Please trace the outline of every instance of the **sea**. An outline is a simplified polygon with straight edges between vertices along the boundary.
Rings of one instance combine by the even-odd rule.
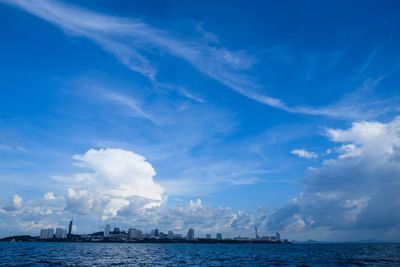
[[[30,243],[18,242],[12,243],[0,242],[0,266],[400,266],[400,244],[356,244],[352,243],[338,244],[165,244],[81,243]]]

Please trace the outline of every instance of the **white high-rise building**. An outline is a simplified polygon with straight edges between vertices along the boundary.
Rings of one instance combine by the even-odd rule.
[[[110,225],[108,224],[106,224],[104,232],[103,237],[107,238],[110,237]]]
[[[40,238],[42,239],[46,239],[47,237],[47,229],[41,229],[40,232]]]
[[[278,241],[280,241],[280,236],[279,232],[276,232],[275,234],[277,242]]]
[[[40,238],[43,239],[50,239],[54,237],[54,228],[50,228],[46,229],[41,229],[40,234]]]
[[[55,237],[55,238],[62,239],[66,238],[67,236],[67,230],[65,230],[61,228],[56,228]]]
[[[191,227],[188,231],[187,235],[186,236],[187,240],[194,240],[194,229],[192,228]]]
[[[141,230],[133,228],[130,228],[128,232],[128,237],[131,239],[142,239],[143,237],[143,232]]]
[[[52,238],[54,237],[54,228],[48,228],[47,231],[47,238],[51,239]]]
[[[171,231],[168,231],[167,236],[168,239],[173,239],[174,238],[174,234],[173,231],[169,230]]]
[[[222,234],[221,233],[217,233],[216,236],[217,241],[218,240],[222,240]]]

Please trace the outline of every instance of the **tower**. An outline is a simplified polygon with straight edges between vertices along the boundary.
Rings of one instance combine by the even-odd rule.
[[[275,233],[276,237],[276,240],[279,241],[280,241],[280,236],[279,232],[277,232]]]
[[[69,223],[68,234],[69,237],[72,233],[72,230],[73,220],[72,218]]]
[[[106,224],[104,232],[103,237],[107,237],[106,238],[110,237],[110,225],[108,224]]]
[[[258,231],[257,227],[255,227],[255,236],[256,240],[259,240]]]
[[[189,240],[194,240],[194,229],[190,228],[188,231],[187,236],[186,234],[186,239]]]

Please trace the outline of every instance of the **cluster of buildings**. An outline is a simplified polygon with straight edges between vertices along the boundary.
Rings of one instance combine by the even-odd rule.
[[[149,233],[144,233],[142,230],[134,228],[129,228],[127,232],[119,230],[121,228],[115,227],[111,232],[111,227],[108,223],[105,227],[103,234],[103,238],[109,240],[139,240],[148,239],[171,240],[195,240],[195,233],[193,228],[190,228],[187,233],[186,236],[182,236],[182,234],[177,234],[170,230],[166,234],[158,229],[154,229]],[[222,236],[220,233],[216,235],[222,240]],[[209,235],[205,236],[211,239],[211,235],[207,234]],[[85,236],[88,238],[90,236]]]
[[[77,235],[72,235],[72,228],[73,220],[70,221],[67,233],[67,229],[57,228],[54,232],[54,228],[42,229],[40,231],[40,239],[57,239],[55,240],[66,239],[76,241],[103,242],[150,242],[186,242],[190,241],[201,242],[246,242],[288,242],[286,239],[282,240],[278,232],[271,236],[258,236],[257,226],[255,229],[255,238],[243,237],[227,238],[223,239],[222,234],[218,232],[213,238],[210,234],[206,234],[205,237],[195,237],[195,231],[193,228],[189,228],[185,236],[175,233],[171,230],[166,233],[163,232],[158,229],[151,230],[149,233],[145,233],[141,230],[136,228],[129,228],[128,231],[124,231],[117,227],[112,230],[109,224],[105,226],[104,231],[91,234]]]
[[[54,228],[41,229],[40,232],[40,239],[54,239],[52,238],[61,239],[65,239],[72,234],[72,228],[73,220],[70,220],[68,231],[68,233],[66,229],[60,228],[56,228],[55,232],[54,229]]]
[[[166,233],[163,232],[158,229],[152,229],[149,233],[145,233],[141,230],[136,228],[129,228],[128,231],[121,231],[120,228],[116,227],[111,231],[111,227],[108,223],[105,227],[102,237],[103,240],[127,241],[132,240],[176,240],[199,241],[228,241],[256,241],[279,242],[289,242],[285,239],[281,240],[280,234],[276,231],[275,235],[267,236],[259,236],[258,233],[257,228],[255,228],[255,238],[245,237],[223,238],[221,233],[217,233],[213,238],[211,234],[205,234],[205,237],[195,237],[195,230],[190,227],[185,235],[175,233],[171,230]],[[100,238],[100,236],[87,235],[83,237],[92,241]]]
[[[256,240],[265,241],[282,241],[280,235],[280,233],[276,232],[275,235],[269,236],[259,236],[258,234],[258,230],[256,226],[255,228],[255,236]],[[286,239],[282,240],[287,242],[287,240]]]

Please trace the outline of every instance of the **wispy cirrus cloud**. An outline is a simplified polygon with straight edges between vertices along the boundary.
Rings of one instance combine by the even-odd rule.
[[[68,94],[89,100],[91,102],[103,104],[110,104],[122,111],[127,117],[131,117],[143,119],[157,125],[159,122],[154,114],[152,114],[146,106],[142,98],[132,93],[137,88],[130,86],[120,86],[103,79],[99,80],[99,78],[90,78],[90,76],[74,80],[65,84],[65,91],[68,91]],[[129,94],[125,93],[129,90]]]
[[[363,113],[364,109],[372,109],[368,104],[366,108],[358,103],[340,103],[324,107],[290,106],[279,99],[266,95],[263,88],[255,77],[249,76],[244,72],[254,64],[254,59],[243,50],[232,51],[220,46],[211,45],[201,40],[186,39],[172,32],[157,29],[139,20],[118,17],[105,15],[74,6],[55,1],[40,0],[36,1],[20,1],[1,0],[2,2],[18,7],[59,27],[68,34],[88,38],[113,55],[123,64],[133,71],[145,76],[154,84],[158,84],[157,77],[158,68],[149,59],[150,55],[154,56],[158,50],[181,59],[188,63],[195,69],[212,79],[248,98],[269,106],[292,113],[326,116],[338,118],[354,119],[356,117],[375,116],[376,112]],[[373,107],[374,111],[380,110]]]
[[[121,106],[126,107],[133,112],[133,115],[136,116],[146,119],[154,123],[157,123],[156,119],[151,115],[144,111],[138,102],[133,98],[123,94],[108,90],[103,89],[99,89],[96,91],[102,95],[100,97],[104,99],[104,101],[109,101]]]

